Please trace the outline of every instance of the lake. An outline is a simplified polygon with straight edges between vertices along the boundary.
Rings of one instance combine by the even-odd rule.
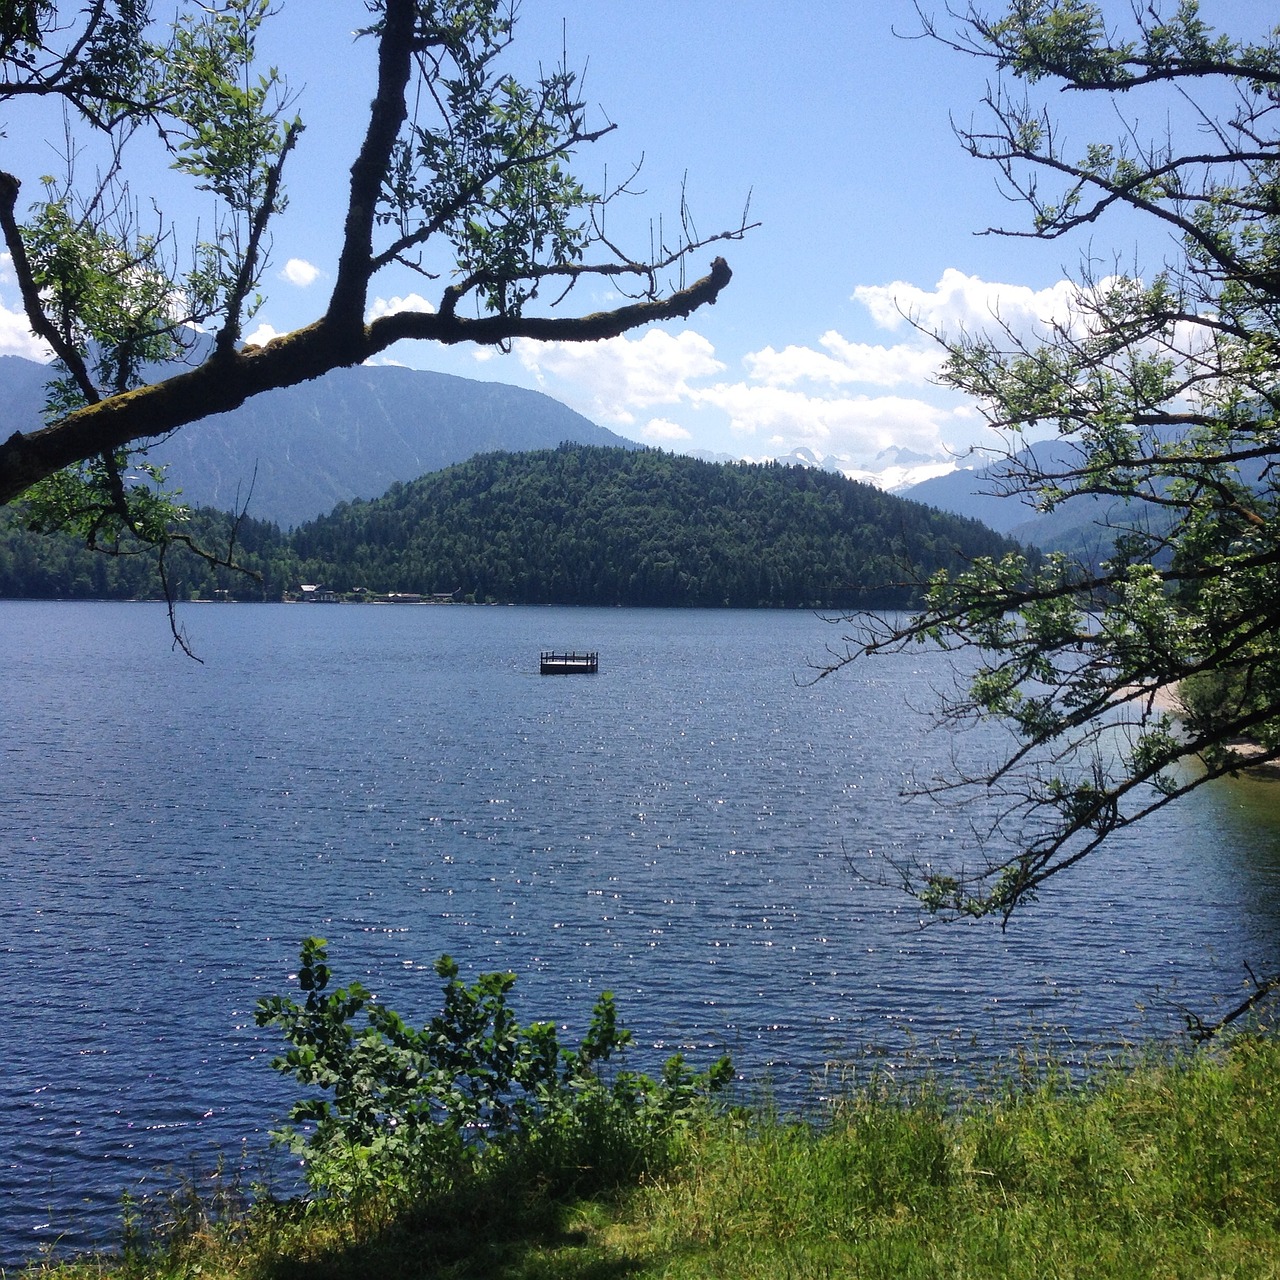
[[[908,900],[866,878],[886,855],[948,858],[967,847],[966,820],[934,803],[900,799],[904,784],[944,768],[954,747],[981,752],[992,739],[931,734],[923,714],[946,673],[941,656],[920,651],[868,661],[814,685],[811,666],[841,634],[813,615],[765,612],[205,604],[180,610],[202,666],[171,650],[162,606],[0,602],[0,751],[0,1264],[114,1240],[121,1194],[166,1186],[177,1171],[258,1165],[292,1093],[267,1065],[279,1044],[252,1024],[256,999],[288,988],[303,936],[324,934],[338,980],[359,979],[417,1022],[434,1012],[440,986],[431,962],[449,951],[465,972],[514,970],[521,1018],[550,1018],[580,1034],[599,990],[612,989],[646,1068],[680,1048],[701,1065],[721,1049],[733,1053],[745,1093],[766,1087],[794,1106],[814,1099],[841,1064],[869,1059],[893,1071],[913,1057],[963,1069],[1040,1036],[1074,1048],[1169,1031],[1179,1001],[1208,1012],[1213,994],[1240,990],[1244,962],[1273,963],[1280,915],[1280,815],[1269,783],[1219,783],[1120,838],[1050,888],[1004,932],[990,922],[924,928]],[[598,676],[539,677],[540,648],[599,649]]]

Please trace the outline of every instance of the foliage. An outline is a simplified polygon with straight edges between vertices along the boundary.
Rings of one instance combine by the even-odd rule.
[[[0,171],[0,226],[30,328],[56,356],[44,427],[0,440],[0,504],[27,493],[41,527],[133,538],[167,552],[183,536],[184,507],[155,484],[127,485],[149,442],[272,388],[297,384],[338,366],[359,364],[402,338],[507,345],[513,338],[592,340],[681,316],[716,298],[731,274],[718,257],[705,278],[683,287],[686,257],[719,240],[740,238],[747,223],[699,239],[683,216],[674,236],[632,256],[602,233],[604,207],[631,192],[628,182],[599,194],[586,189],[569,171],[575,154],[614,128],[592,126],[573,71],[558,65],[522,81],[508,69],[517,6],[504,0],[349,0],[353,27],[376,44],[378,70],[361,150],[352,168],[329,304],[315,322],[262,347],[244,347],[245,325],[261,304],[275,218],[286,208],[285,169],[304,132],[295,97],[279,69],[260,66],[257,43],[277,10],[270,0],[182,0],[161,20],[143,0],[90,0],[82,5],[28,0],[0,6],[0,100],[8,117],[41,129],[50,101],[64,108],[63,174],[43,178],[43,192],[23,216],[18,176]],[[189,225],[136,185],[157,138],[177,179],[201,194],[202,224]],[[366,316],[373,280],[397,270],[440,285],[434,311]],[[607,281],[626,303],[580,316],[562,312],[582,279]]]
[[[441,1190],[420,1204],[371,1222],[356,1204],[336,1205],[332,1214],[299,1214],[293,1206],[263,1202],[219,1222],[184,1205],[182,1216],[195,1235],[163,1238],[123,1259],[95,1259],[50,1269],[59,1280],[121,1273],[142,1280],[175,1276],[233,1277],[314,1274],[436,1280],[459,1276],[652,1278],[820,1276],[1041,1279],[1044,1275],[1101,1277],[1274,1277],[1280,1237],[1275,1209],[1280,1188],[1272,1138],[1280,1122],[1280,1042],[1248,1036],[1223,1053],[1162,1060],[1141,1057],[1093,1067],[1074,1085],[1061,1065],[1026,1063],[979,1089],[946,1088],[939,1080],[907,1088],[884,1077],[849,1086],[809,1122],[760,1110],[722,1115],[692,1129],[681,1161],[664,1176],[604,1199],[549,1203],[544,1189],[501,1177],[474,1196]]]
[[[1001,554],[1012,546],[977,523],[948,516],[829,473],[780,466],[713,464],[652,451],[565,446],[555,450],[485,455],[392,489],[381,500],[348,503],[286,535],[273,526],[241,519],[234,542],[238,560],[263,575],[259,584],[182,554],[171,555],[169,582],[179,596],[279,599],[302,582],[323,583],[341,591],[424,594],[456,592],[456,597],[517,603],[669,606],[838,607],[853,602],[905,604],[928,575],[942,565],[957,570],[981,555]],[[155,594],[139,557],[102,564],[73,539],[33,538],[0,520],[0,595],[117,598]],[[233,523],[228,515],[197,511],[188,518],[197,537],[225,546]]]
[[[929,23],[932,34],[991,62],[1000,77],[987,95],[992,124],[959,132],[968,151],[997,165],[1006,188],[1030,207],[1030,235],[1054,240],[1125,210],[1174,235],[1174,256],[1146,279],[1085,262],[1067,313],[1032,335],[998,325],[950,342],[942,380],[976,398],[1011,445],[1000,488],[1051,511],[1081,494],[1106,500],[1112,549],[1100,565],[1052,555],[1039,568],[1014,555],[936,576],[923,612],[904,627],[885,621],[853,635],[847,656],[924,641],[973,653],[972,675],[942,710],[948,725],[997,716],[1014,732],[1007,757],[925,789],[1001,802],[999,816],[983,830],[985,859],[974,869],[903,868],[930,910],[1004,916],[1118,829],[1246,762],[1237,741],[1259,742],[1262,762],[1279,757],[1280,495],[1274,470],[1280,405],[1280,220],[1276,94],[1280,86],[1280,34],[1252,41],[1217,34],[1201,19],[1194,0],[1134,7],[1128,34],[1088,0],[1015,0],[998,19],[967,8],[952,35]],[[1038,106],[1033,92],[1043,84],[1110,99],[1125,123],[1121,139],[1070,152],[1059,120],[1070,105]],[[1023,432],[1047,429],[1060,435],[1069,460],[1052,466],[1015,447]],[[1188,688],[1231,687],[1239,696],[1191,699],[1187,713],[1174,719],[1165,692],[1185,680]]]
[[[1011,545],[975,522],[956,519],[826,472],[768,464],[714,464],[655,451],[563,446],[556,450],[485,455],[406,485],[397,485],[376,502],[346,504],[295,532],[292,545],[307,574],[344,590],[364,586],[403,591],[449,591],[502,602],[647,606],[836,607],[854,602],[904,604],[929,573],[941,566],[958,568],[981,554],[999,554]]]
[[[98,1],[76,19],[50,5],[31,6],[5,64],[12,78],[0,86],[0,101],[60,96],[89,132],[110,140],[110,160],[86,187],[80,177],[80,145],[68,130],[64,176],[43,178],[44,191],[24,224],[17,221],[18,179],[0,176],[0,218],[32,331],[45,340],[56,355],[46,403],[46,437],[57,434],[66,420],[139,388],[167,364],[185,359],[198,345],[198,331],[221,316],[225,319],[219,350],[234,341],[266,263],[260,245],[267,218],[284,206],[278,191],[280,168],[302,125],[283,121],[287,95],[275,71],[253,78],[256,39],[269,11],[269,0],[224,0],[216,7],[195,6],[175,19],[167,44],[155,42],[147,7],[132,0]],[[190,545],[184,508],[162,489],[159,472],[130,457],[125,434],[94,447],[81,443],[69,465],[30,486],[31,528],[73,531],[93,546],[125,536],[158,548],[162,578],[166,553],[175,545]],[[218,198],[214,235],[191,245],[191,267],[178,267],[175,234],[161,219],[146,227],[124,175],[126,149],[144,125],[158,129],[175,167]],[[146,484],[128,485],[124,477],[131,465],[149,470]]]
[[[66,529],[32,533],[27,522],[39,518],[23,504],[0,512],[0,598],[127,600],[138,599],[280,601],[284,583],[298,579],[285,536],[276,525],[202,508],[184,508],[180,519],[173,518],[168,545],[161,547],[138,539],[127,529],[115,529],[108,539],[101,526],[92,534],[98,550],[89,550],[83,537]],[[226,547],[234,568],[221,557],[206,556],[191,548]]]
[[[512,973],[482,973],[470,987],[460,979],[457,963],[443,955],[434,966],[444,983],[442,1011],[417,1030],[356,982],[332,991],[324,939],[304,939],[298,981],[306,1003],[277,995],[258,1001],[257,1025],[277,1027],[292,1047],[271,1065],[320,1094],[294,1104],[282,1140],[303,1157],[311,1187],[339,1200],[405,1192],[419,1197],[446,1188],[479,1169],[513,1159],[534,1164],[551,1186],[571,1191],[584,1179],[594,1187],[627,1181],[668,1164],[677,1134],[701,1114],[707,1098],[733,1080],[728,1057],[696,1075],[678,1054],[668,1060],[658,1080],[623,1068],[607,1073],[605,1065],[627,1048],[632,1034],[619,1025],[612,993],[600,994],[588,1030],[578,1050],[561,1049],[554,1023],[519,1024],[507,998],[516,980]]]
[[[998,1081],[991,1097],[873,1082],[839,1099],[825,1128],[782,1122],[717,1131],[702,1149],[698,1175],[644,1190],[619,1241],[641,1262],[640,1275],[703,1276],[849,1275],[894,1277],[1193,1276],[1274,1274],[1277,1240],[1273,1198],[1280,1189],[1268,1152],[1280,1098],[1274,1086],[1276,1041],[1243,1041],[1225,1059],[1190,1058],[1168,1063],[1134,1063],[1093,1072],[1082,1087],[1072,1086],[1060,1069]]]

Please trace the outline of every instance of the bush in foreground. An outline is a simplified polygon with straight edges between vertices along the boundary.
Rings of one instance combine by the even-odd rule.
[[[575,1128],[542,1121],[561,1113],[517,1088],[511,1106],[529,1117],[474,1144],[451,1174],[409,1191],[398,1173],[380,1187],[371,1155],[368,1180],[358,1196],[329,1183],[311,1200],[280,1204],[264,1199],[219,1218],[184,1200],[181,1231],[135,1245],[124,1258],[65,1268],[57,1280],[117,1271],[136,1280],[376,1276],[408,1280],[578,1280],[815,1277],[1143,1277],[1280,1277],[1280,1040],[1254,1034],[1226,1049],[1103,1066],[1074,1083],[1058,1068],[1024,1072],[979,1094],[930,1083],[908,1089],[877,1081],[849,1090],[818,1118],[805,1122],[758,1111],[714,1111],[688,1090],[655,1129],[666,1138],[655,1147],[618,1147],[612,1088],[592,1066],[583,1096],[594,1100]],[[312,950],[313,1021],[291,1006],[294,1050],[323,1028],[349,1028],[349,1018],[324,1015],[322,1001],[353,999],[353,991],[327,993]],[[463,1025],[448,1004],[505,1006],[483,980],[468,989],[444,965],[447,1012],[426,1027]],[[555,1078],[575,1099],[583,1049],[560,1056]],[[623,1111],[649,1108],[643,1089],[625,1084]],[[623,1035],[604,1018],[583,1046]],[[631,1152],[624,1163],[592,1163],[600,1150]],[[360,1051],[361,1031],[337,1057],[344,1062]]]
[[[302,946],[298,981],[306,1002],[276,995],[258,1002],[257,1024],[278,1028],[291,1047],[271,1065],[318,1093],[291,1107],[291,1126],[275,1136],[300,1156],[317,1203],[396,1197],[415,1203],[474,1180],[519,1167],[535,1168],[546,1193],[558,1197],[631,1182],[670,1163],[682,1134],[713,1095],[733,1079],[732,1063],[724,1056],[704,1073],[695,1073],[678,1053],[667,1061],[659,1079],[611,1065],[629,1046],[632,1034],[619,1024],[612,992],[600,994],[586,1035],[576,1051],[560,1047],[554,1023],[520,1024],[509,1001],[516,975],[488,972],[468,987],[450,956],[439,958],[434,969],[444,982],[441,1012],[417,1029],[357,983],[332,991],[324,939],[308,937]]]

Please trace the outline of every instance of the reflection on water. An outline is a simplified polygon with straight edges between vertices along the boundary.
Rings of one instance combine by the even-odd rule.
[[[612,987],[648,1067],[678,1047],[703,1055],[728,1047],[747,1081],[803,1101],[826,1063],[872,1051],[891,1063],[909,1046],[959,1064],[1003,1050],[1046,1025],[1081,1043],[1150,1030],[1138,1008],[1198,1004],[1272,957],[1280,908],[1280,818],[1269,786],[1245,781],[1221,785],[1119,837],[1003,932],[987,923],[923,929],[908,902],[854,874],[892,855],[949,860],[967,846],[966,822],[935,804],[900,800],[906,779],[945,768],[952,749],[981,750],[981,740],[928,735],[906,705],[928,705],[941,672],[926,653],[877,660],[813,687],[803,680],[831,633],[801,614],[448,608],[191,607],[185,616],[204,667],[169,652],[162,612],[149,606],[0,604],[3,736],[0,1053],[0,1259],[15,1260],[56,1236],[73,1245],[109,1238],[119,1193],[165,1165],[209,1164],[213,1147],[255,1158],[288,1096],[266,1064],[277,1047],[252,1027],[254,1001],[285,986],[303,935],[324,933],[340,977],[359,977],[410,1016],[428,1017],[439,990],[430,963],[447,950],[469,971],[514,969],[519,1010],[582,1030],[597,991]],[[602,668],[596,677],[539,677],[540,649],[597,648]]]

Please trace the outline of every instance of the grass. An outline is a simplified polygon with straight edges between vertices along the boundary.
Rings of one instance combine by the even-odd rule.
[[[849,1090],[816,1125],[751,1111],[711,1118],[687,1136],[672,1171],[639,1186],[562,1204],[544,1194],[535,1169],[511,1168],[407,1208],[366,1206],[359,1214],[309,1211],[299,1205],[235,1207],[216,1216],[192,1200],[165,1239],[123,1256],[32,1268],[59,1280],[87,1277],[324,1280],[371,1276],[410,1280],[619,1280],[728,1278],[879,1277],[1280,1277],[1280,1040],[1249,1036],[1225,1051],[1100,1069],[1076,1085],[1054,1069],[990,1086],[983,1094],[950,1092],[935,1082],[907,1090],[874,1083]]]

